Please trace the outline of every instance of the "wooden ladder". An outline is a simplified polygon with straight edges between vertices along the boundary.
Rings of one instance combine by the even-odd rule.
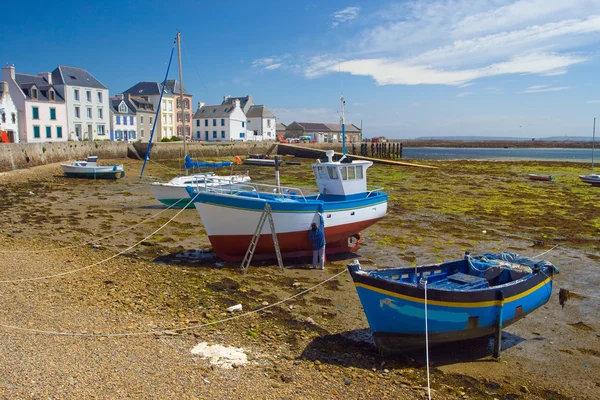
[[[255,251],[265,222],[268,218],[273,239],[274,246],[280,271],[284,272],[284,267],[281,254],[277,236],[275,229],[274,222],[270,205],[267,202],[261,215],[255,232],[252,238],[247,251],[241,265],[242,270],[244,274],[247,272]]]

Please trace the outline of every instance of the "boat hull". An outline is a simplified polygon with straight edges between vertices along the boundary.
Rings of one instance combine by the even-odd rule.
[[[312,255],[312,246],[309,236],[310,223],[319,222],[318,213],[320,203],[324,209],[326,248],[328,254],[351,251],[356,251],[360,246],[360,231],[375,223],[386,215],[387,207],[387,196],[383,194],[374,197],[354,201],[332,202],[309,201],[304,203],[279,201],[269,201],[272,211],[274,225],[282,257],[288,258]],[[244,198],[240,196],[225,196],[199,192],[194,203],[200,215],[213,248],[217,255],[225,261],[242,261],[256,230],[267,200]],[[272,259],[276,256],[270,227],[267,220],[263,226],[253,259]]]
[[[462,291],[440,290],[428,287],[427,294],[427,310],[428,340],[431,345],[440,344],[486,336],[497,331],[499,317],[503,328],[517,321],[546,303],[551,295],[553,269],[544,269],[528,278],[519,280],[511,284],[485,289]],[[404,285],[358,273],[356,267],[350,264],[349,269],[354,280],[357,291],[376,343],[382,353],[390,354],[425,346],[425,291],[423,287]]]
[[[63,172],[67,177],[71,177],[95,179],[115,179],[122,178],[124,175],[123,165],[102,167],[88,167],[74,166],[65,164],[61,164],[61,168]]]
[[[553,179],[553,177],[548,175],[541,175],[533,174],[529,174],[528,177],[530,180],[543,181],[552,181]]]
[[[579,178],[582,182],[590,184],[593,186],[600,186],[600,175],[596,174],[590,174],[592,175],[579,176]]]

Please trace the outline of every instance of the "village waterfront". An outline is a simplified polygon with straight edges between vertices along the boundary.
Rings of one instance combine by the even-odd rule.
[[[215,258],[196,210],[173,210],[159,204],[138,178],[142,161],[125,160],[126,177],[113,182],[63,178],[58,163],[0,174],[0,292],[4,305],[0,315],[0,396],[7,398],[284,398],[376,398],[417,399],[426,396],[425,351],[417,351],[395,358],[380,356],[368,337],[368,325],[349,274],[341,273],[354,258],[366,268],[381,268],[460,259],[466,250],[474,254],[504,250],[547,259],[560,268],[549,303],[504,331],[501,359],[494,361],[489,339],[430,348],[431,383],[433,398],[482,399],[593,399],[600,390],[600,356],[598,316],[600,291],[600,189],[581,183],[576,176],[589,172],[589,164],[571,162],[418,160],[437,169],[375,164],[369,171],[369,185],[382,186],[389,196],[388,216],[363,232],[363,246],[356,254],[329,258],[324,271],[308,270],[306,260],[288,261],[282,274],[275,262],[255,263],[244,276],[238,264],[224,263]],[[249,358],[226,369],[190,351],[201,342],[241,348]],[[308,159],[294,159],[303,163],[281,167],[281,185],[315,189]],[[169,160],[148,164],[146,174],[165,181],[173,177],[181,162]],[[248,171],[254,182],[274,183],[273,169],[239,165],[234,172]],[[531,173],[554,175],[554,182],[535,182],[526,178]],[[225,309],[240,303],[244,312],[274,306],[246,315],[228,313]],[[559,288],[572,292],[563,309],[558,302]]]

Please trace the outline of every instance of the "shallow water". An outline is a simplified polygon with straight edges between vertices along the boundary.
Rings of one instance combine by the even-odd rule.
[[[446,159],[489,160],[501,160],[505,161],[516,160],[539,161],[555,161],[586,162],[591,163],[592,159],[592,149],[552,148],[403,148],[403,159],[435,159],[442,160]],[[594,156],[597,162],[600,156],[600,152],[595,152]]]

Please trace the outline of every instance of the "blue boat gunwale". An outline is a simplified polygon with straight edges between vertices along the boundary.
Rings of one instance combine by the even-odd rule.
[[[269,203],[273,213],[304,212],[314,212],[318,211],[319,205],[323,205],[323,209],[325,213],[357,209],[379,205],[387,202],[388,195],[380,191],[373,191],[347,196],[343,199],[337,199],[341,196],[331,196],[330,200],[327,195],[304,196],[302,201],[295,198],[293,194],[287,196],[261,193],[260,197],[256,197],[250,192],[241,192],[231,194],[202,192],[195,192],[193,187],[188,186],[186,189],[191,198],[194,198],[194,202],[217,205],[223,207],[246,210],[263,211],[265,203]]]
[[[448,303],[465,303],[472,307],[476,303],[498,303],[498,293],[502,291],[506,302],[517,296],[521,297],[525,293],[544,286],[553,279],[553,270],[551,266],[543,266],[537,271],[511,282],[487,288],[464,291],[441,290],[434,287],[427,287],[427,293],[428,301]],[[357,288],[362,286],[375,291],[384,291],[388,294],[412,298],[416,301],[420,301],[424,296],[422,287],[384,279],[367,274],[357,274],[358,269],[349,265],[348,268]],[[440,269],[442,264],[446,265],[453,262],[421,266],[417,268],[422,272]],[[414,270],[414,266],[404,268],[396,268],[376,271],[397,272],[401,270],[407,271]]]

